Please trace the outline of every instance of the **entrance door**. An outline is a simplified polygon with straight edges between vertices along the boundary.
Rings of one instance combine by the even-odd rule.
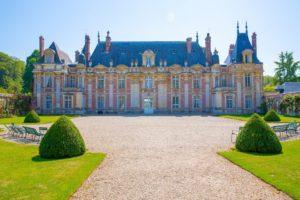
[[[144,114],[153,114],[153,105],[152,98],[145,98],[144,101]]]

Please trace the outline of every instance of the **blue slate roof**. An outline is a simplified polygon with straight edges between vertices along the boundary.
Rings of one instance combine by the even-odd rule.
[[[184,66],[184,62],[187,61],[189,66],[196,64],[200,64],[205,66],[205,57],[203,48],[196,42],[192,42],[192,53],[187,53],[186,42],[178,41],[161,41],[146,42],[139,41],[141,42],[111,42],[111,49],[107,54],[105,51],[105,42],[99,42],[91,56],[90,60],[92,63],[92,67],[98,64],[101,64],[106,66],[110,66],[110,60],[114,61],[113,62],[113,66],[118,66],[116,65],[122,64],[130,66],[132,61],[138,61],[138,66],[142,66],[142,54],[147,50],[152,50],[155,55],[155,66],[159,66],[159,62],[166,60],[168,66],[175,64],[178,64]]]
[[[254,52],[252,56],[253,63],[257,64],[261,63],[257,57],[256,53],[255,53],[252,45],[250,42],[247,31],[246,33],[239,33],[238,32],[237,37],[234,50],[233,51],[226,60],[226,64],[235,63],[242,63],[243,61],[242,53],[245,49],[249,49],[253,51]]]

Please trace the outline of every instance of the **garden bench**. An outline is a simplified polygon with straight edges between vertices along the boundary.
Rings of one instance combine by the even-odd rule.
[[[12,131],[12,133],[13,137],[16,133],[17,136],[24,137],[26,138],[27,134],[24,128],[20,126],[17,126],[13,124],[11,127]]]
[[[23,127],[27,133],[28,134],[29,134],[33,136],[34,136],[34,140],[35,140],[37,136],[39,139],[40,140],[43,135],[44,134],[39,133],[36,129],[29,127],[23,126]]]
[[[288,137],[287,130],[287,124],[283,125],[281,125],[273,126],[271,127],[273,131],[277,134],[279,134],[279,137],[282,138],[283,138],[283,137],[285,133],[286,137]]]
[[[46,131],[47,133],[48,128],[46,127],[39,127],[39,133],[43,135],[45,135]]]

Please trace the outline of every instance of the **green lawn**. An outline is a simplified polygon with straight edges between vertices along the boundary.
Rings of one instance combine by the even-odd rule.
[[[250,172],[261,179],[286,193],[295,199],[300,199],[300,140],[293,140],[295,141],[282,142],[283,150],[282,154],[272,155],[260,154],[248,153],[244,153],[234,150],[218,153],[223,156],[232,162]]]
[[[252,114],[244,114],[242,115],[219,115],[217,116],[221,117],[237,120],[246,121],[250,119],[251,115]],[[300,117],[296,117],[281,115],[279,115],[281,120],[281,122],[285,123],[296,122],[300,122]]]
[[[18,124],[25,124],[23,123],[25,116],[13,116],[15,117],[1,118],[0,119],[0,124],[9,124],[13,123]],[[39,116],[41,120],[38,124],[43,124],[52,123],[56,121],[61,115],[41,115]],[[77,117],[74,115],[69,115],[71,116],[67,116],[70,118]]]
[[[82,156],[72,158],[55,160],[49,160],[43,159],[38,156],[38,147],[31,145],[25,145],[8,142],[0,139],[0,195],[0,199],[66,199],[76,191],[83,182],[102,161],[106,154],[98,153],[87,153]]]

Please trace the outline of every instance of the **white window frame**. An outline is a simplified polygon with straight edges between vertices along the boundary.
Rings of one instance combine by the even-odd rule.
[[[98,77],[98,81],[97,88],[100,89],[104,89],[105,79],[103,75],[102,75]]]
[[[151,76],[147,76],[145,80],[145,88],[148,88],[149,89],[153,87],[153,78]]]
[[[179,108],[179,96],[173,96],[172,99],[172,108],[174,109]]]
[[[64,108],[67,109],[72,109],[72,96],[70,95],[65,95],[64,98]]]
[[[225,100],[226,98],[226,108],[231,109],[233,108],[233,97],[231,96],[226,96]]]
[[[121,89],[125,89],[125,77],[124,76],[120,76],[118,80],[118,88]]]
[[[245,87],[251,87],[252,83],[251,78],[251,74],[245,74],[245,78],[244,79],[245,83]]]
[[[172,88],[177,89],[179,89],[179,76],[176,75],[172,77]]]

